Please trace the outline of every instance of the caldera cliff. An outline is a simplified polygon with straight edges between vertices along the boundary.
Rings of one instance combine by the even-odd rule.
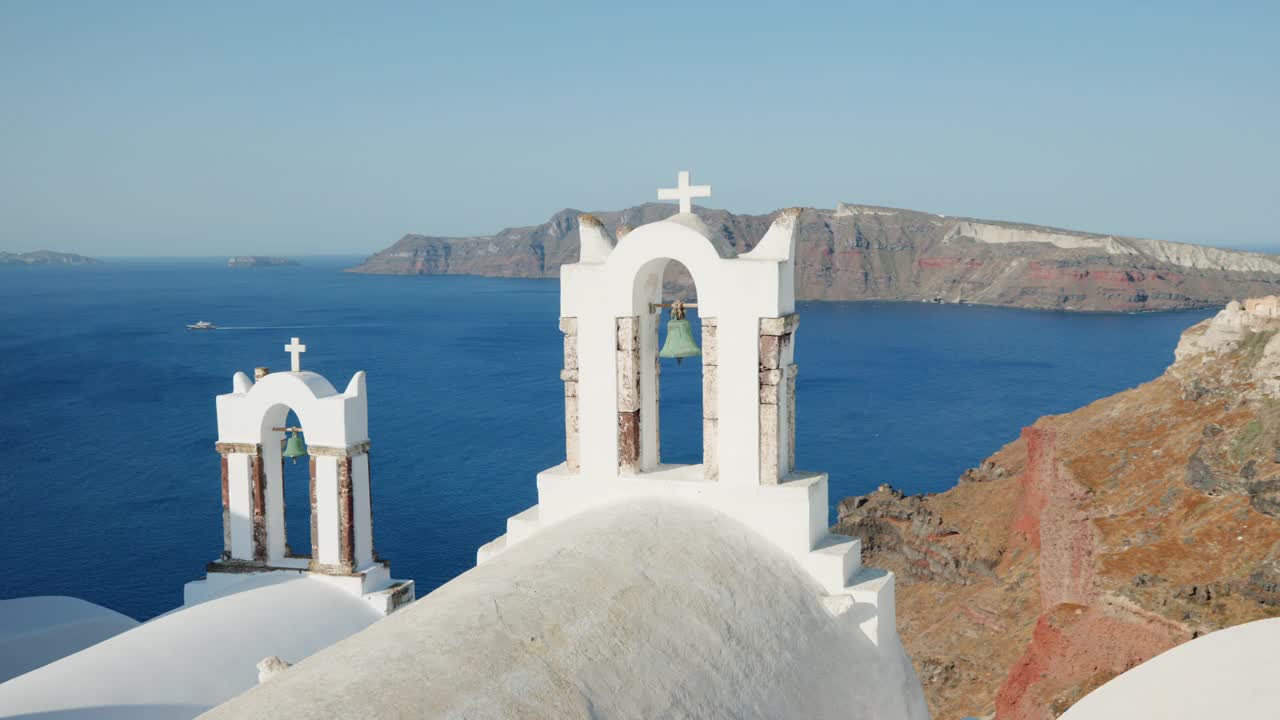
[[[900,632],[920,674],[935,720],[995,714],[1001,720],[1054,718],[1096,686],[1162,651],[1210,631],[1280,613],[1280,299],[1270,297],[1231,305],[1183,333],[1172,366],[1155,380],[1066,414],[1041,418],[1014,441],[965,474],[954,489],[935,495],[905,496],[889,487],[839,503],[837,531],[863,538],[866,563],[897,572]]]
[[[1171,242],[1088,233],[1015,223],[944,216],[908,210],[842,203],[836,210],[812,209],[803,212],[797,244],[797,295],[804,300],[894,300],[971,303],[1032,308],[1092,311],[1136,311],[1221,306],[1231,299],[1280,292],[1280,257]],[[428,275],[453,274],[510,277],[556,277],[562,264],[577,261],[579,211],[566,209],[540,225],[506,229],[491,236],[439,237],[409,234],[350,271],[362,273]],[[776,213],[749,216],[716,209],[694,208],[712,231],[739,252],[748,251],[764,234]],[[621,225],[632,227],[666,218],[675,212],[674,206],[652,203],[617,211],[592,213],[613,232]]]

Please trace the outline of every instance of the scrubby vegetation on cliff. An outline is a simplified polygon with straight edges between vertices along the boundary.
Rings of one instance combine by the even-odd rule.
[[[1271,298],[1232,305],[1184,333],[1175,362],[1160,378],[1066,414],[1042,418],[944,494],[906,497],[888,487],[840,502],[837,531],[863,537],[867,563],[899,574],[898,613],[901,635],[915,661],[936,720],[994,713],[1002,720],[1053,718],[1104,681],[1175,645],[1220,628],[1280,614],[1280,350],[1280,301]]]

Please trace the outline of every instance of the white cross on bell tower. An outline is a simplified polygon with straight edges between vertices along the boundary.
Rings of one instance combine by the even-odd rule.
[[[692,198],[699,197],[710,197],[712,189],[710,185],[690,186],[690,171],[679,171],[677,188],[658,189],[658,199],[669,200],[679,200],[679,213],[690,213],[692,209]]]
[[[283,347],[291,356],[291,372],[300,372],[300,355],[306,351],[307,346],[300,344],[300,338],[293,337],[289,345]]]

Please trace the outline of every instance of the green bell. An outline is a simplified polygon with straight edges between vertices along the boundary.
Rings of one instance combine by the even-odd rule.
[[[297,463],[297,458],[306,456],[308,454],[302,440],[297,431],[294,431],[288,440],[283,453],[284,457],[293,459],[293,463]]]
[[[672,304],[671,315],[667,328],[666,338],[662,348],[659,353],[659,357],[676,359],[679,365],[684,357],[700,356],[700,350],[693,337],[689,321],[685,318],[684,306],[683,302],[678,301]]]

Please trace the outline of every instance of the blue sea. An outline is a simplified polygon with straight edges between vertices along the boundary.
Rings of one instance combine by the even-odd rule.
[[[477,547],[504,532],[505,518],[536,502],[535,473],[563,461],[561,348],[556,281],[354,275],[341,272],[360,258],[322,258],[294,267],[229,270],[222,260],[119,260],[96,266],[4,269],[0,274],[0,553],[0,597],[73,594],[144,620],[181,604],[182,583],[199,578],[222,544],[214,396],[231,390],[232,373],[260,365],[288,369],[283,345],[296,335],[308,346],[302,366],[324,374],[341,390],[356,370],[367,370],[370,401],[376,546],[398,577],[415,578],[420,596],[473,565]],[[941,491],[1043,414],[1065,412],[1157,376],[1170,361],[1180,332],[1210,312],[1088,315],[904,303],[802,303],[798,341],[798,466],[831,473],[831,503],[888,482],[908,492]],[[662,446],[669,461],[697,461],[701,448],[699,365],[666,366],[662,378]],[[305,463],[285,473],[289,528],[307,528]],[[188,332],[183,326],[203,318],[224,328],[213,332]]]

